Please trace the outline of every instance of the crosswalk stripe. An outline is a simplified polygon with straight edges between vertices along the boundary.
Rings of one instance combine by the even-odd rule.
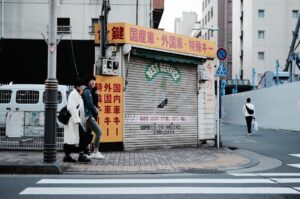
[[[275,176],[280,177],[299,177],[300,175],[300,173],[227,173],[233,176],[242,177],[260,176],[269,177]]]
[[[299,157],[300,159],[300,154],[288,154],[291,156]]]
[[[296,167],[296,168],[300,168],[300,164],[286,164],[289,166]]]
[[[278,183],[300,183],[300,178],[271,178],[271,180],[273,180],[277,182]]]
[[[37,182],[37,184],[168,184],[191,184],[196,183],[194,184],[201,183],[254,183],[270,183],[268,184],[274,183],[274,182],[268,179],[253,179],[249,178],[251,179],[43,179]]]
[[[238,187],[116,187],[94,188],[88,187],[84,188],[80,187],[75,188],[67,187],[29,187],[20,193],[20,195],[122,195],[133,194],[138,195],[142,194],[146,195],[151,194],[300,194],[298,191],[291,188],[273,187],[248,187],[244,188]]]
[[[294,187],[294,189],[298,190],[299,191],[300,191],[300,187]]]

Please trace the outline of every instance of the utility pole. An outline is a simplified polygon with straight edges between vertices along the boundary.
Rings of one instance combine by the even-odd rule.
[[[58,0],[49,0],[49,29],[48,52],[48,64],[47,79],[45,83],[45,119],[44,150],[44,162],[49,163],[56,161],[56,129],[57,107],[57,98],[58,82],[56,78],[56,64],[57,42],[56,38],[57,36],[57,10]]]
[[[102,74],[103,63],[103,59],[107,58],[106,57],[106,51],[108,43],[107,35],[108,19],[108,14],[111,9],[109,0],[103,0],[101,12],[101,15],[99,16],[100,30],[100,56],[101,64],[100,68],[97,69],[97,75]]]

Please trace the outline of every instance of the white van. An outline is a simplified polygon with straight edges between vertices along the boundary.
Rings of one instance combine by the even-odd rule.
[[[1,136],[12,137],[35,137],[44,135],[44,112],[45,106],[44,102],[45,92],[45,85],[41,84],[14,84],[10,85],[4,85],[0,86],[0,130]],[[59,110],[67,104],[67,99],[69,92],[69,86],[59,85],[58,88],[58,105],[57,110]]]

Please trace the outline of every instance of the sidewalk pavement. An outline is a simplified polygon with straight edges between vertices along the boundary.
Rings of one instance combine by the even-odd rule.
[[[91,163],[62,163],[64,153],[57,153],[57,162],[54,164],[47,164],[43,163],[43,152],[21,151],[0,151],[0,173],[16,173],[39,174],[77,173],[86,174],[94,173],[95,174],[136,174],[159,173],[171,173],[188,172],[198,173],[221,172],[232,169],[248,167],[255,163],[248,158],[235,153],[227,148],[222,148],[218,149],[214,147],[203,146],[196,148],[183,148],[169,149],[143,150],[127,152],[104,152],[105,160],[95,160],[93,159]],[[77,158],[78,154],[73,154],[73,158]]]

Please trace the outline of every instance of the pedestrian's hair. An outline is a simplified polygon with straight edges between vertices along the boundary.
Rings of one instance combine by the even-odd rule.
[[[73,85],[75,87],[84,85],[84,83],[82,79],[83,78],[77,77],[76,78]]]
[[[92,80],[96,80],[95,76],[87,75],[86,75],[84,79],[84,82],[86,86],[88,86],[91,79]]]
[[[250,103],[251,101],[251,99],[249,98],[247,98],[247,103]]]

